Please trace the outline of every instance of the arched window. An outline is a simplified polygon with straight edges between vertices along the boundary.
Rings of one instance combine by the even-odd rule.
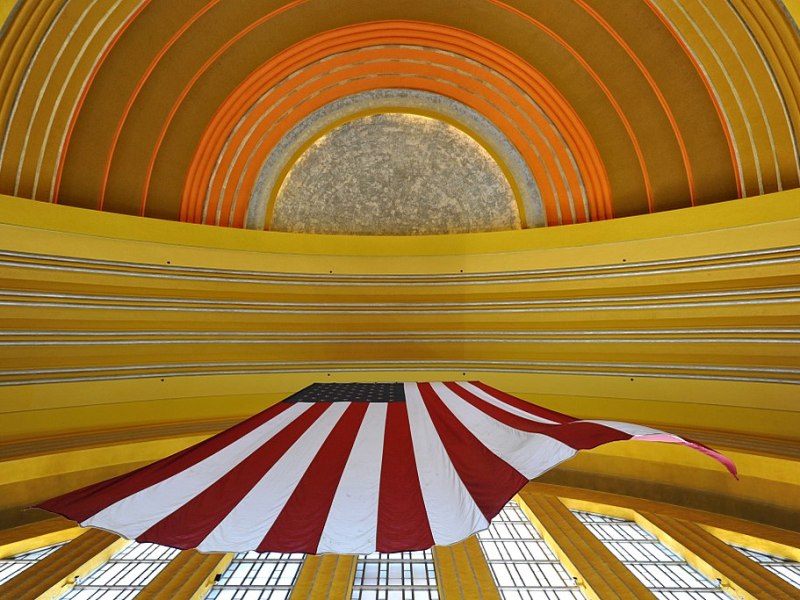
[[[133,542],[114,555],[106,562],[79,580],[69,592],[61,596],[61,600],[89,600],[102,599],[126,600],[134,597],[167,566],[170,561],[178,554],[178,550],[154,544],[141,544]]]
[[[665,600],[691,600],[730,599],[731,597],[722,590],[718,581],[714,581],[706,577],[687,563],[683,558],[673,552],[646,530],[634,522],[587,512],[573,511],[576,517],[658,598]]]
[[[757,562],[763,567],[780,577],[795,587],[800,589],[800,563],[768,554],[738,546],[732,544],[732,547],[751,559]]]
[[[207,595],[204,600],[281,600],[288,598],[296,581],[305,556],[304,554],[260,553],[250,551],[237,554]]]
[[[520,507],[511,501],[477,538],[501,596],[507,600],[585,600],[582,591]],[[589,512],[572,511],[575,517],[658,598],[665,600],[703,600],[732,598],[717,580],[707,578],[636,522]],[[362,555],[355,562],[355,569],[341,570],[337,586],[343,590],[352,581],[352,600],[439,600],[434,549],[414,552]],[[296,584],[306,555],[246,552],[236,555],[226,569],[220,573],[228,557],[217,556],[215,561],[204,561],[205,576],[197,579],[197,593],[206,588],[216,572],[217,580],[204,596],[208,600],[288,600]],[[79,578],[72,588],[61,590],[60,600],[127,600],[135,597],[179,554],[178,550],[152,544],[130,543],[89,574]],[[14,586],[14,577],[21,575],[17,584],[34,586],[42,573],[51,571],[55,563],[64,564],[63,581],[72,582],[81,569],[70,565],[83,551],[83,545],[66,542],[19,554],[0,560],[0,585]],[[718,538],[800,590],[800,563],[734,545],[740,538],[716,534]],[[468,564],[442,563],[442,573],[447,573],[446,586],[469,579],[479,586],[492,586],[480,555],[467,553]],[[575,542],[584,544],[584,551],[595,544],[571,522],[569,531],[576,533]],[[61,548],[64,555],[23,574],[24,570]],[[316,563],[311,563],[306,574],[311,581],[316,577]],[[190,580],[176,565],[170,576]],[[19,595],[0,592],[2,598]],[[543,527],[552,526],[551,522],[543,520]],[[72,560],[62,560],[72,552]],[[753,574],[761,569],[754,565]]]
[[[501,595],[507,599],[531,600],[536,599],[581,600],[585,597],[520,507],[513,501],[508,503],[493,521],[488,529],[479,533],[478,538]]]
[[[4,583],[55,551],[64,544],[60,543],[35,550],[19,554],[0,560],[0,584]]]
[[[389,553],[377,553],[359,556],[357,563],[352,595],[352,600],[439,600],[434,563],[431,550],[424,551]]]

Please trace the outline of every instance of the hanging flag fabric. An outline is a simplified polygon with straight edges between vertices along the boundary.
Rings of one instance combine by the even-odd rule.
[[[540,407],[478,382],[315,384],[243,422],[199,444],[133,472],[44,502],[40,507],[90,526],[106,529],[130,539],[207,552],[270,551],[316,553],[359,553],[405,551],[455,543],[482,529],[525,484],[580,451],[611,442],[634,439],[678,443],[697,449],[717,459],[735,475],[735,467],[727,458],[702,445],[651,428],[611,421],[580,420]]]

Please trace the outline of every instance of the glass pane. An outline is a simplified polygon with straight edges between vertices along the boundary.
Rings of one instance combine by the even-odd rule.
[[[487,529],[477,535],[499,590],[505,600],[561,599],[568,600],[579,600],[585,597],[530,521],[517,504],[513,501],[508,503]]]
[[[624,565],[629,568],[642,584],[653,592],[655,596],[664,600],[684,600],[727,599],[732,598],[720,588],[720,582],[709,579],[692,567],[681,557],[673,552],[647,531],[636,523],[617,518],[579,511],[572,512]]]
[[[64,545],[64,542],[13,556],[0,560],[0,584],[4,583],[42,559],[51,554]]]
[[[71,590],[61,596],[61,600],[126,600],[134,597],[163,570],[172,559],[178,554],[179,550],[148,543],[140,544],[133,542],[115,554],[105,563],[78,581]]]
[[[351,598],[355,600],[438,600],[438,595],[432,550],[397,553],[376,553],[360,556],[357,562],[353,590]]]
[[[776,575],[780,577],[795,587],[800,589],[800,563],[734,545],[732,547],[751,559],[759,563],[764,567]]]
[[[294,585],[305,557],[304,554],[261,553],[249,551],[237,554],[206,596],[206,600],[287,600]]]

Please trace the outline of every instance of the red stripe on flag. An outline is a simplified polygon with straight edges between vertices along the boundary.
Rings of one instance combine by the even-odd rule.
[[[256,550],[260,552],[272,551],[289,552],[316,553],[323,530],[339,483],[369,405],[367,402],[356,402],[349,405],[322,445],[272,526]]]
[[[36,507],[61,514],[75,521],[82,522],[108,506],[185,470],[212,455],[288,409],[291,404],[281,402],[257,414],[243,422],[183,451],[129,473],[95,484],[80,489],[46,501]]]
[[[472,381],[471,384],[497,399],[534,416],[554,421],[560,423],[566,423],[576,420],[575,418],[525,401],[512,395],[487,385],[479,381]]]
[[[141,542],[152,542],[184,549],[196,547],[209,535],[288,450],[331,405],[326,403],[316,403],[214,483],[194,498],[151,527],[136,539]]]
[[[478,438],[473,435],[447,407],[428,383],[420,383],[418,386],[435,428],[455,469],[468,491],[488,521],[497,515],[509,499],[527,483],[528,479],[488,449]]]
[[[591,449],[603,444],[609,443],[614,441],[629,440],[631,435],[604,425],[579,421],[568,424],[555,426],[544,434],[561,442],[576,450]]]
[[[446,383],[445,385],[464,400],[494,419],[512,428],[531,433],[539,433],[557,440],[576,450],[589,449],[614,441],[627,440],[632,437],[628,434],[601,424],[578,421],[573,421],[561,424],[552,425],[537,423],[507,412],[476,396],[455,383]]]
[[[434,543],[420,486],[407,412],[406,402],[390,402],[387,406],[387,411],[380,485],[376,549],[380,552],[391,552],[426,549],[431,547]]]

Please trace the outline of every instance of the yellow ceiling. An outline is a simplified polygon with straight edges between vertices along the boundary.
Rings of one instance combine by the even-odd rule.
[[[266,123],[286,124],[330,98],[362,89],[401,88],[427,89],[451,100],[471,104],[504,131],[529,160],[539,187],[553,195],[547,221],[551,224],[645,213],[779,191],[798,186],[797,134],[800,121],[797,30],[780,4],[770,0],[707,3],[696,0],[647,0],[623,3],[607,0],[528,3],[491,0],[398,2],[309,0],[261,3],[222,2],[218,0],[82,2],[19,2],[0,41],[0,133],[0,192],[64,204],[171,219],[204,220],[186,209],[199,201],[197,187],[213,183],[203,169],[229,169],[242,178],[236,202],[246,204],[253,170],[271,145],[262,139],[257,148],[240,145],[254,115],[269,113]],[[557,215],[557,205],[583,188],[592,214]],[[541,111],[539,130],[525,133],[526,123]],[[574,161],[576,174],[558,173]],[[255,164],[240,165],[250,151]],[[483,87],[466,75],[486,78]],[[259,103],[266,93],[274,104]],[[532,104],[517,116],[513,109]]]

